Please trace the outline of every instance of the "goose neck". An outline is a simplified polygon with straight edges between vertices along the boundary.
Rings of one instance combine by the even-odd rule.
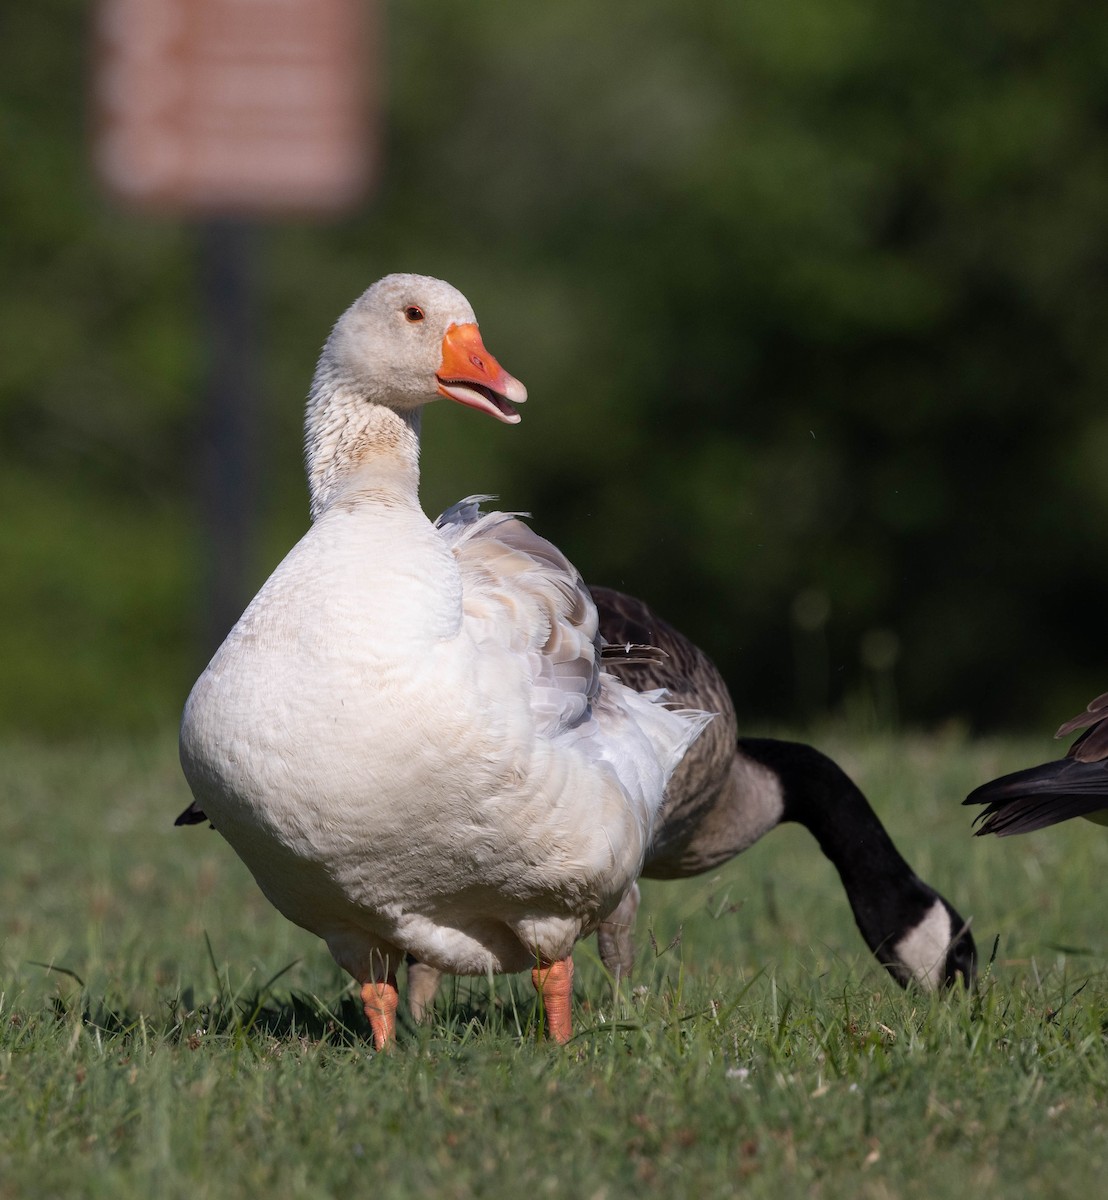
[[[305,454],[313,521],[336,501],[352,502],[375,497],[393,505],[418,504],[420,429],[420,409],[400,412],[337,388],[327,397],[311,396],[305,426]]]

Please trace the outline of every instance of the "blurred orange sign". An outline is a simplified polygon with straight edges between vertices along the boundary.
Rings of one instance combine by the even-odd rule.
[[[374,64],[370,34],[370,0],[100,0],[96,14],[93,111],[94,157],[99,175],[115,197],[132,206],[198,214],[251,214],[336,211],[354,204],[366,191],[374,156],[374,139],[369,110]]]

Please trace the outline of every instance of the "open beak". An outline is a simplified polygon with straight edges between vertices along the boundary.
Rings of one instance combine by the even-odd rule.
[[[521,418],[514,405],[526,401],[527,391],[523,384],[505,371],[484,347],[477,325],[469,322],[461,325],[451,324],[443,338],[441,366],[436,374],[439,393],[458,402],[487,413],[506,423],[518,423]]]

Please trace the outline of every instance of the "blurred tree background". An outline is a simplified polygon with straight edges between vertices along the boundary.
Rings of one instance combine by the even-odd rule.
[[[531,390],[522,426],[509,429],[445,403],[425,419],[424,498],[431,513],[469,492],[492,491],[566,549],[588,579],[637,592],[700,642],[725,669],[745,720],[801,722],[862,702],[914,724],[966,718],[978,727],[1059,721],[1108,683],[1108,8],[1091,0],[878,3],[874,0],[725,0],[505,6],[492,0],[395,0],[386,11],[385,160],[377,192],[361,211],[336,224],[270,223],[257,235],[266,393],[264,527],[250,571],[258,585],[307,523],[298,426],[314,359],[334,317],[373,279],[393,269],[434,273],[455,282],[474,303],[489,347]],[[193,228],[115,211],[92,181],[86,140],[87,12],[79,0],[7,6],[0,20],[0,155],[0,725],[57,736],[159,726],[174,718],[207,653],[199,637],[205,550],[197,527],[198,393],[204,373]]]

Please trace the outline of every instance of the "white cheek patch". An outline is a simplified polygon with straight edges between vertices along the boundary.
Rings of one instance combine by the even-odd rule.
[[[945,961],[950,946],[957,932],[953,928],[949,914],[941,901],[937,899],[924,918],[892,947],[897,957],[915,981],[929,990],[937,990],[945,978]]]

